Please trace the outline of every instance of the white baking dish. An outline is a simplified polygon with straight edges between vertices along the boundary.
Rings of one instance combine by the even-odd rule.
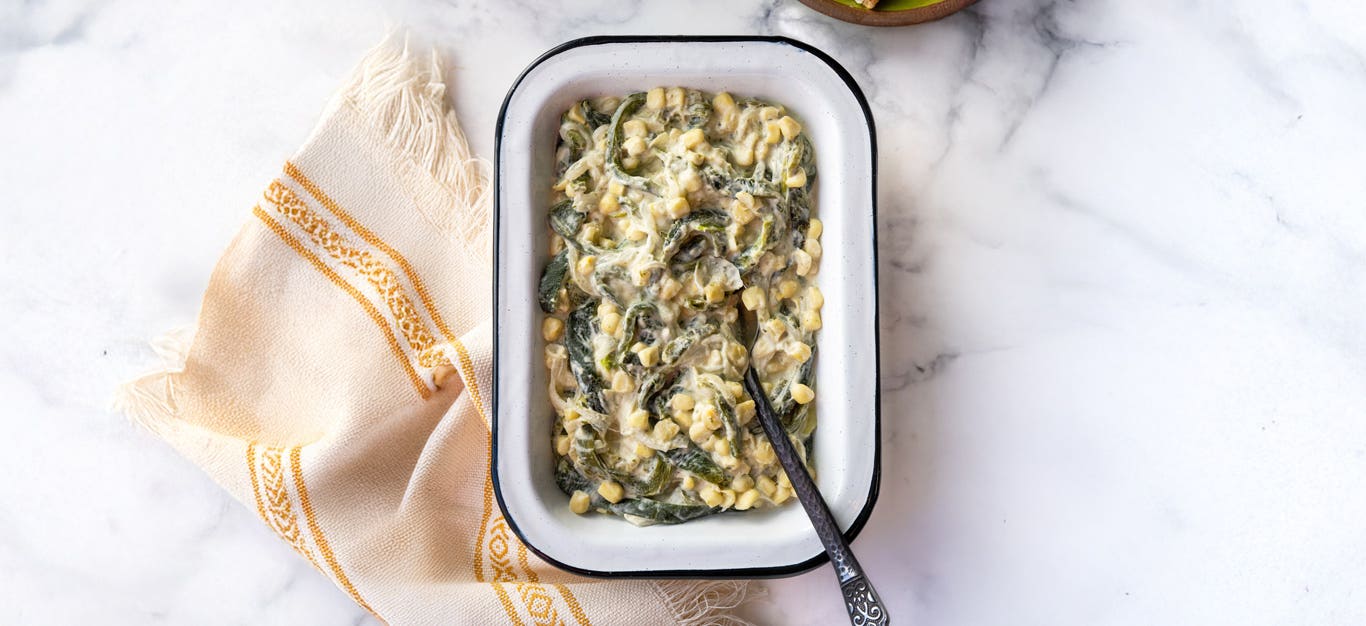
[[[823,257],[816,281],[826,296],[816,369],[818,426],[813,447],[819,487],[850,540],[869,517],[879,488],[879,383],[875,219],[876,164],[873,122],[865,99],[849,74],[828,56],[804,43],[777,37],[598,37],[571,41],[548,52],[532,64],[512,86],[498,120],[495,165],[495,360],[493,475],[498,501],[510,526],[533,551],[561,568],[589,575],[667,577],[690,576],[734,577],[791,575],[825,562],[823,549],[798,503],[771,510],[716,515],[676,526],[635,527],[614,516],[573,514],[553,480],[552,411],[549,406],[536,290],[541,270],[547,259],[547,211],[559,117],[574,101],[674,85],[762,98],[786,105],[804,125],[816,148],[819,174],[814,212],[824,222]]]

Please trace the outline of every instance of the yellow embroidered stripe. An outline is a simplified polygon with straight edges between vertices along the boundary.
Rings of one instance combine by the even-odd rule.
[[[521,620],[512,604],[509,596],[501,583],[493,582],[491,584],[499,598],[499,599],[512,623],[518,626],[525,626],[523,621]]]
[[[518,559],[524,573],[529,581],[535,583],[540,583],[537,574],[530,568],[527,554],[527,550],[523,542],[517,541],[518,551]]]
[[[314,265],[317,270],[354,298],[381,330],[390,346],[391,350],[402,366],[417,392],[424,400],[430,397],[431,391],[415,370],[393,332],[389,323],[363,294],[347,282],[329,266],[309,250],[282,225],[258,206],[253,209],[254,215],[263,222],[290,247]]]
[[[478,413],[485,423],[486,427],[491,430],[491,421],[485,410],[478,382],[475,377],[475,372],[470,355],[462,342],[457,339],[452,339],[451,342],[457,353],[460,363],[460,368],[464,376],[467,387],[470,391]]]
[[[320,250],[340,266],[350,269],[374,289],[377,304],[381,304],[392,315],[394,328],[401,332],[413,352],[419,365],[424,368],[450,363],[439,345],[437,336],[431,332],[417,307],[408,296],[397,271],[392,269],[374,253],[362,246],[354,245],[317,211],[309,207],[302,198],[281,181],[277,179],[269,185],[264,196],[273,208],[307,235],[315,250]]]
[[[439,313],[425,285],[406,257],[384,241],[352,216],[291,162],[285,162],[285,173],[299,183],[313,198],[372,246],[382,251],[397,263],[412,284],[433,322],[444,337],[456,350],[467,386],[475,403],[477,412],[489,428],[491,425],[475,375],[472,360],[465,346],[456,338]],[[483,581],[483,547],[486,529],[492,514],[492,477],[486,476],[483,498],[483,514],[478,534],[474,567],[476,580]],[[563,585],[555,585],[580,624],[591,626],[581,607],[568,588]],[[518,556],[523,570],[538,592],[542,591],[535,573],[529,566],[525,546],[518,541]],[[499,583],[494,583],[494,588],[510,618],[516,623],[521,624],[506,592]]]
[[[252,488],[258,513],[262,520],[269,525],[270,521],[266,514],[261,494],[257,470],[255,460],[255,442],[250,442],[246,449],[246,459]]]
[[[296,446],[290,449],[289,457],[296,489],[308,526],[316,544],[325,561],[335,576],[337,581],[356,603],[369,612],[382,622],[387,623],[362,597],[341,568],[317,521],[303,477],[300,459],[301,448]]]
[[[484,545],[487,528],[493,512],[493,491],[490,470],[487,466],[483,492],[483,511],[477,538],[474,566],[476,580],[481,582],[485,580],[483,566]],[[485,422],[486,426],[490,424],[489,418],[484,409],[481,395],[470,355],[463,343],[456,339],[451,341],[457,352],[460,368],[475,405],[476,411]],[[583,626],[591,626],[576,599],[567,587],[557,584],[557,588],[572,612]],[[521,563],[530,580],[542,591],[535,574],[529,567],[525,553],[525,546],[518,540],[514,539],[518,546]],[[505,592],[499,584],[495,582],[494,586],[510,617],[517,620]],[[486,430],[486,450],[491,450],[491,431]]]
[[[569,606],[572,614],[581,626],[592,626],[584,610],[573,595],[567,586],[563,584],[557,583],[553,585],[558,590]]]
[[[397,263],[413,285],[420,299],[438,329],[448,341],[455,341],[454,335],[446,324],[435,306],[425,285],[404,256],[355,219],[291,162],[286,161],[284,168],[285,173],[296,181],[323,206],[371,245],[383,251]]]

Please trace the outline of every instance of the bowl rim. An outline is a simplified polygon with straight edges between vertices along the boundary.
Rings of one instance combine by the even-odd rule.
[[[844,83],[859,104],[869,135],[872,233],[873,365],[874,376],[873,421],[874,442],[872,473],[867,496],[858,514],[843,535],[846,541],[853,542],[870,518],[880,492],[881,472],[881,366],[880,299],[877,234],[877,149],[874,119],[866,97],[851,74],[827,53],[807,43],[784,36],[744,35],[598,35],[573,39],[552,47],[532,61],[511,84],[500,108],[494,129],[493,190],[493,360],[492,375],[495,382],[490,395],[490,450],[489,471],[496,502],[510,529],[523,544],[540,558],[560,569],[584,576],[598,578],[699,578],[724,579],[787,577],[806,572],[829,561],[827,553],[823,551],[807,560],[785,565],[747,568],[702,568],[663,570],[594,570],[565,563],[550,556],[527,540],[505,504],[498,472],[499,413],[500,327],[498,300],[501,284],[501,168],[504,127],[509,104],[525,78],[540,64],[567,51],[582,47],[610,44],[637,43],[726,43],[751,42],[787,45],[809,54],[827,65]]]

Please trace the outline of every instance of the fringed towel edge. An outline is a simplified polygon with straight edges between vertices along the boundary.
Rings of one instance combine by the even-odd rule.
[[[655,589],[669,611],[680,626],[754,626],[753,623],[731,614],[732,610],[746,603],[766,596],[766,589],[745,580],[724,580],[716,581],[694,580],[653,581]]]
[[[443,207],[421,207],[427,219],[444,232],[455,234],[482,258],[488,249],[491,195],[488,162],[473,156],[447,95],[444,66],[436,49],[425,55],[415,53],[406,38],[391,34],[364,57],[337,95],[338,100],[353,109],[396,155],[427,175],[450,195],[451,204]]]

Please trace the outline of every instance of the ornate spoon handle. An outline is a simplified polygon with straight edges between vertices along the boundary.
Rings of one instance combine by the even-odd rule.
[[[889,624],[889,619],[878,595],[867,579],[861,567],[839,529],[824,500],[803,464],[780,421],[774,413],[754,370],[751,366],[745,372],[744,387],[756,404],[756,412],[765,433],[772,444],[797,497],[808,515],[835,569],[843,594],[851,623],[855,626],[879,626]]]

